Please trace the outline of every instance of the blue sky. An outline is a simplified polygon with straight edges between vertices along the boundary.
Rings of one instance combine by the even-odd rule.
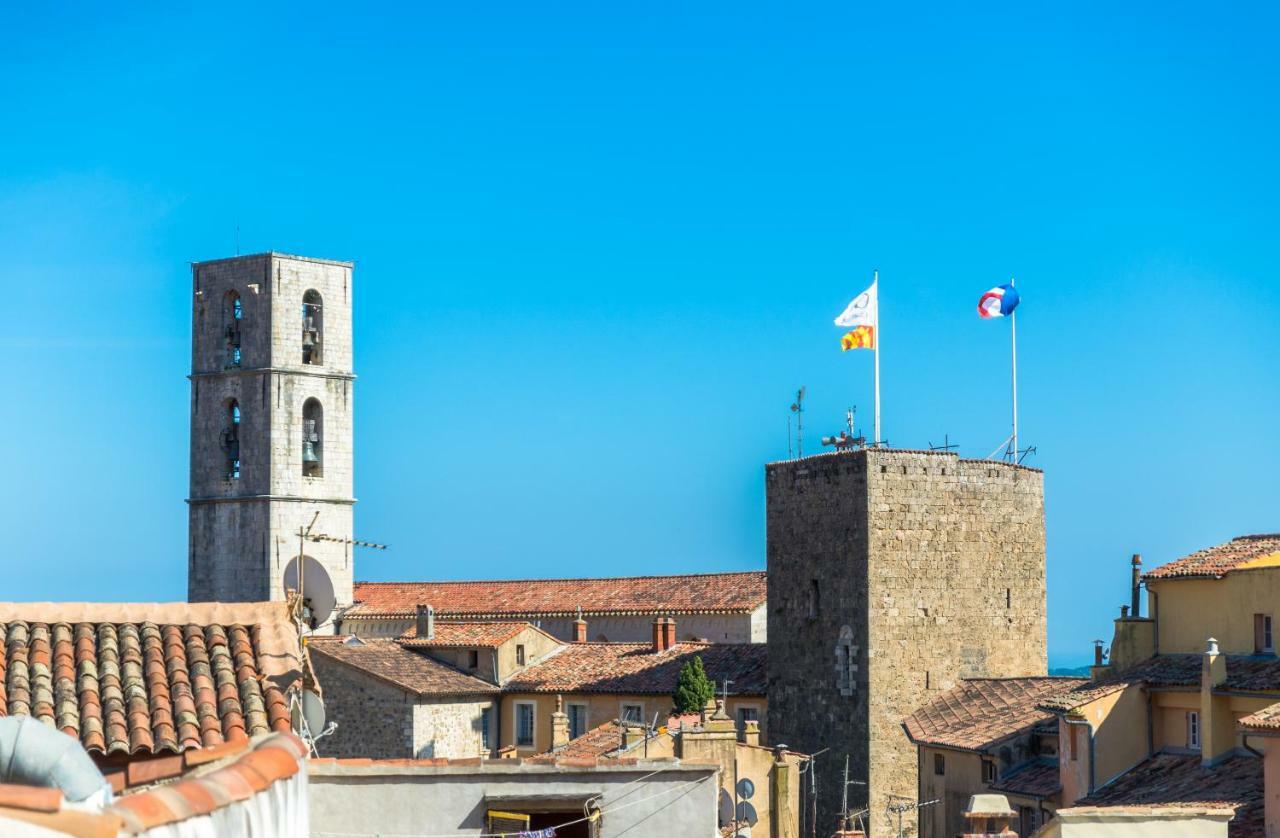
[[[917,448],[949,436],[966,456],[985,456],[1008,433],[1008,323],[979,322],[973,306],[983,289],[1018,276],[1022,435],[1046,472],[1050,648],[1059,663],[1084,658],[1125,599],[1128,554],[1159,563],[1241,533],[1280,530],[1280,326],[1277,9],[1263,4],[1075,4],[1057,9],[960,5],[656,4],[340,5],[6,9],[0,84],[0,282],[6,303],[6,480],[0,483],[6,599],[180,599],[185,595],[189,262],[235,253],[272,249],[356,261],[357,537],[390,543],[392,550],[360,557],[359,577],[381,579],[626,574],[763,567],[763,462],[786,456],[787,406],[796,387],[807,385],[809,438],[839,430],[846,405],[871,417],[871,353],[840,353],[831,319],[881,269],[883,428],[893,444]]]

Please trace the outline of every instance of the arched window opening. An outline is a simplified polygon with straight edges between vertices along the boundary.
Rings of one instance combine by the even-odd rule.
[[[305,477],[321,477],[323,473],[323,413],[321,405],[317,399],[311,398],[304,403],[303,412],[303,429],[302,472]]]
[[[228,479],[238,479],[240,475],[241,464],[240,455],[239,430],[241,420],[240,409],[236,400],[232,399],[227,403],[227,424],[222,433],[221,446],[226,457],[224,476]]]
[[[225,346],[225,367],[239,367],[241,363],[241,328],[243,317],[243,307],[241,298],[236,291],[231,290],[224,296],[223,327],[223,334]]]
[[[323,315],[321,295],[313,289],[304,293],[302,312],[302,355],[304,364],[322,364]]]

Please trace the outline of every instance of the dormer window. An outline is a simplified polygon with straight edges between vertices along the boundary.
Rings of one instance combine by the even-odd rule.
[[[221,447],[225,455],[225,466],[224,477],[229,480],[239,479],[241,464],[240,457],[239,432],[241,417],[237,400],[231,399],[227,405],[227,424],[222,433],[221,442]]]
[[[302,362],[306,365],[317,365],[322,363],[323,325],[322,315],[323,311],[321,295],[313,289],[304,293],[302,311]]]
[[[225,351],[225,367],[239,367],[241,363],[241,328],[243,317],[243,307],[241,299],[236,291],[231,290],[224,296],[223,319],[223,335]]]

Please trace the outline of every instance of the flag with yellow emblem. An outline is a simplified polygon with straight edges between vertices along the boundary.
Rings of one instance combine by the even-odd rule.
[[[835,326],[855,327],[841,337],[842,352],[852,349],[876,349],[876,330],[878,323],[878,280],[861,294],[857,296],[835,320]]]

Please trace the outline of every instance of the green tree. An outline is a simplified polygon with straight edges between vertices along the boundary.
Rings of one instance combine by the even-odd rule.
[[[680,670],[674,694],[674,704],[677,713],[693,713],[701,711],[706,704],[715,694],[714,684],[707,676],[700,656],[695,656],[692,660],[686,661]]]

